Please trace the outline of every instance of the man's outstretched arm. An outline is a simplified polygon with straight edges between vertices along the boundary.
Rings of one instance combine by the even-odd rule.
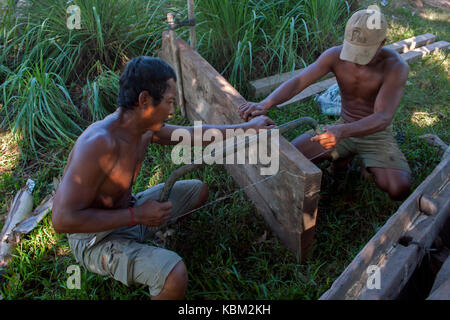
[[[192,145],[196,144],[205,146],[215,141],[202,141],[203,133],[208,130],[213,130],[214,136],[218,136],[222,135],[224,141],[226,137],[226,130],[230,130],[243,129],[243,130],[252,129],[256,131],[273,128],[275,124],[271,119],[265,116],[253,118],[251,122],[228,125],[202,125],[201,129],[192,126],[188,127],[171,125],[166,124],[160,131],[153,133],[152,142],[163,145],[175,145],[179,143],[181,139],[180,137],[176,139],[173,134],[175,130],[182,129],[188,131],[191,138],[190,143]],[[201,140],[196,142],[194,133],[196,129],[202,134],[198,138]]]
[[[239,114],[243,120],[248,121],[249,117],[252,117],[265,114],[273,106],[286,102],[330,72],[332,72],[332,67],[339,54],[338,49],[335,47],[327,50],[312,64],[306,68],[296,76],[285,82],[281,85],[267,97],[259,103],[249,102],[243,105],[239,109]]]

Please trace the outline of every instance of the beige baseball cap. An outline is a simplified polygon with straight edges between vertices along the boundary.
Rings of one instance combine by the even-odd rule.
[[[347,23],[345,31],[345,38],[343,48],[340,55],[340,59],[363,65],[368,64],[374,57],[381,43],[386,37],[387,23],[383,14],[378,10],[368,8],[367,10],[361,10],[354,13]]]

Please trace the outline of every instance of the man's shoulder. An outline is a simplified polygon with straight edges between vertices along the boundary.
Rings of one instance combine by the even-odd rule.
[[[389,48],[384,47],[382,50],[385,65],[389,68],[394,68],[392,67],[401,68],[406,68],[409,66],[401,56],[400,54],[393,50]]]
[[[339,60],[339,57],[342,50],[342,45],[338,46],[331,47],[323,52],[322,55],[323,56],[330,59]]]
[[[106,126],[99,121],[93,124],[86,129],[79,137],[76,143],[74,150],[76,152],[92,155],[101,155],[115,153],[119,145],[117,140],[111,133]]]

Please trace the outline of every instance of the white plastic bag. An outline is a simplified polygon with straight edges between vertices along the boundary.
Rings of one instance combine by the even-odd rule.
[[[326,115],[335,116],[340,116],[341,112],[341,98],[338,84],[336,83],[330,87],[322,94],[316,96],[315,101],[319,102],[322,113]]]

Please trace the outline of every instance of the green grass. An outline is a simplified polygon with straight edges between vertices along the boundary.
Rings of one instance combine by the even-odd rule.
[[[242,93],[248,93],[248,82],[274,73],[292,71],[312,62],[323,51],[331,45],[335,45],[341,41],[345,23],[348,17],[350,8],[345,1],[313,0],[279,0],[275,1],[263,0],[198,0],[196,4],[199,22],[198,27],[199,38],[198,47],[199,52],[211,63]]]
[[[175,234],[167,240],[165,247],[181,254],[188,268],[190,280],[187,299],[317,299],[324,293],[365,244],[397,209],[401,203],[392,201],[371,182],[362,179],[358,171],[358,161],[354,161],[352,170],[341,176],[332,176],[324,170],[314,246],[305,263],[300,265],[292,254],[281,244],[244,194],[239,193],[224,201],[198,211],[173,227]],[[144,287],[127,287],[113,280],[81,270],[81,290],[69,290],[66,285],[68,265],[77,264],[70,252],[67,240],[64,235],[54,234],[49,215],[32,233],[23,239],[6,274],[7,281],[0,286],[1,295],[6,299],[149,299],[148,292]],[[450,144],[449,127],[448,59],[445,54],[437,54],[411,65],[409,78],[401,104],[394,121],[394,132],[413,172],[413,188],[417,187],[439,162],[436,150],[418,137],[426,132],[435,134]],[[35,179],[34,205],[38,204],[51,190],[52,178],[61,174],[73,142],[62,145],[49,146],[37,160],[30,156],[31,151],[19,144],[21,152],[6,151],[17,156],[15,161],[9,160],[7,170],[0,172],[0,215],[6,212],[13,196],[24,184],[28,176]],[[441,19],[430,20],[418,14],[414,15],[396,3],[385,8],[390,23],[394,28],[389,33],[389,42],[428,32],[436,34],[439,40],[450,40],[449,12],[427,7],[425,12]],[[152,145],[132,192],[139,192],[152,185],[165,181],[176,166],[169,160],[171,148]],[[116,91],[110,81],[116,76],[108,72],[103,78],[103,72],[80,85],[80,95],[75,103],[95,112],[88,113],[86,120],[109,106],[109,99]],[[233,192],[239,188],[221,166],[209,166],[185,177],[202,179],[210,188],[210,201]],[[323,123],[332,123],[334,119],[320,114],[316,103],[311,100],[284,109],[270,111],[270,116],[279,124],[302,116],[311,116]],[[250,79],[253,75],[248,64],[242,64],[242,79]],[[278,68],[281,63],[276,57],[273,66],[268,66],[264,72],[286,71]],[[205,46],[209,33],[199,31],[199,48]],[[289,141],[307,129],[287,133]],[[188,124],[178,113],[172,123]],[[104,99],[96,105],[94,100],[96,89]],[[4,139],[1,144],[10,144],[12,151],[16,140]],[[302,57],[306,60],[315,55],[310,48]],[[224,71],[225,65],[217,62],[214,66],[220,71]],[[266,241],[257,242],[266,231]],[[296,28],[302,28],[303,23],[296,21]],[[215,50],[222,54],[219,44]],[[261,49],[253,46],[253,53]],[[231,72],[230,66],[224,73]],[[298,40],[303,41],[304,33]]]
[[[113,1],[93,0],[72,1],[71,4],[80,6],[81,15],[81,29],[70,30],[66,25],[67,15],[66,10],[68,6],[66,0],[55,0],[49,5],[47,1],[31,0],[20,6],[15,6],[15,1],[9,0],[5,15],[0,21],[0,104],[0,124],[2,128],[13,129],[15,133],[21,135],[37,155],[39,149],[45,149],[49,143],[63,145],[74,140],[88,124],[103,117],[115,109],[118,86],[118,74],[128,60],[132,57],[143,55],[154,55],[161,42],[161,32],[166,28],[164,15],[170,6],[167,0],[156,1],[122,0]]]

